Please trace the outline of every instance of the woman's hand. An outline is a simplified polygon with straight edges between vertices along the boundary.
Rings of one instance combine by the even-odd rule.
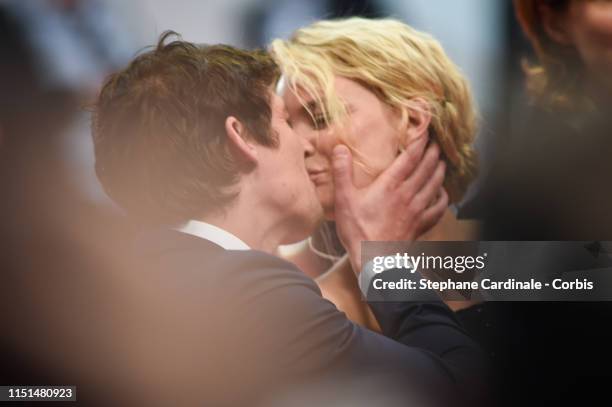
[[[379,175],[373,183],[363,188],[356,188],[353,182],[352,171],[353,166],[351,152],[345,145],[339,145],[334,148],[333,161],[333,172],[335,188],[335,218],[338,234],[349,254],[353,269],[358,274],[361,270],[361,241],[412,241],[435,225],[442,217],[448,206],[448,197],[442,186],[444,180],[445,164],[439,158],[439,147],[432,143],[423,154],[423,146],[415,142],[401,152],[389,168]]]

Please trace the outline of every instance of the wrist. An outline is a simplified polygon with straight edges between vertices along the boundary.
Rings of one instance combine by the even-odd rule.
[[[360,240],[349,249],[347,249],[348,254],[352,269],[354,273],[358,276],[361,271],[361,242]]]

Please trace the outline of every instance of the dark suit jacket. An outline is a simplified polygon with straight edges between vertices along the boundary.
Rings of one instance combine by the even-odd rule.
[[[383,393],[390,391],[454,397],[474,390],[468,379],[480,361],[480,350],[463,331],[452,312],[442,303],[385,303],[371,304],[385,335],[381,335],[354,324],[330,302],[323,298],[316,283],[290,263],[271,255],[257,251],[228,251],[207,240],[174,231],[150,233],[138,243],[136,252],[141,260],[138,271],[148,283],[162,291],[157,305],[170,320],[159,341],[166,343],[167,357],[175,364],[174,371],[183,376],[186,394],[196,387],[204,405],[254,405],[255,401],[277,396],[298,385],[341,383],[346,395],[356,390],[353,378],[389,377],[381,381],[388,389],[378,388]]]

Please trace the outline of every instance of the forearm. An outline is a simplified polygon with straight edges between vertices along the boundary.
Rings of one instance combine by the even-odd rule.
[[[434,301],[430,302],[378,302],[370,304],[371,309],[379,322],[384,335],[404,345],[426,350],[439,357],[452,372],[458,381],[467,382],[474,382],[483,376],[484,366],[484,356],[481,349],[464,330],[453,311],[441,301]]]

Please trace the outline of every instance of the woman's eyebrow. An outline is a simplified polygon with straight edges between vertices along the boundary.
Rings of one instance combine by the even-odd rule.
[[[306,102],[306,110],[313,112],[317,110],[320,110],[319,105],[316,101],[312,100]]]
[[[313,112],[318,111],[322,111],[319,104],[314,100],[310,100],[312,101],[305,101],[305,106],[304,110],[307,111]],[[355,111],[355,105],[349,102],[345,102],[345,107],[348,112],[352,112]]]

